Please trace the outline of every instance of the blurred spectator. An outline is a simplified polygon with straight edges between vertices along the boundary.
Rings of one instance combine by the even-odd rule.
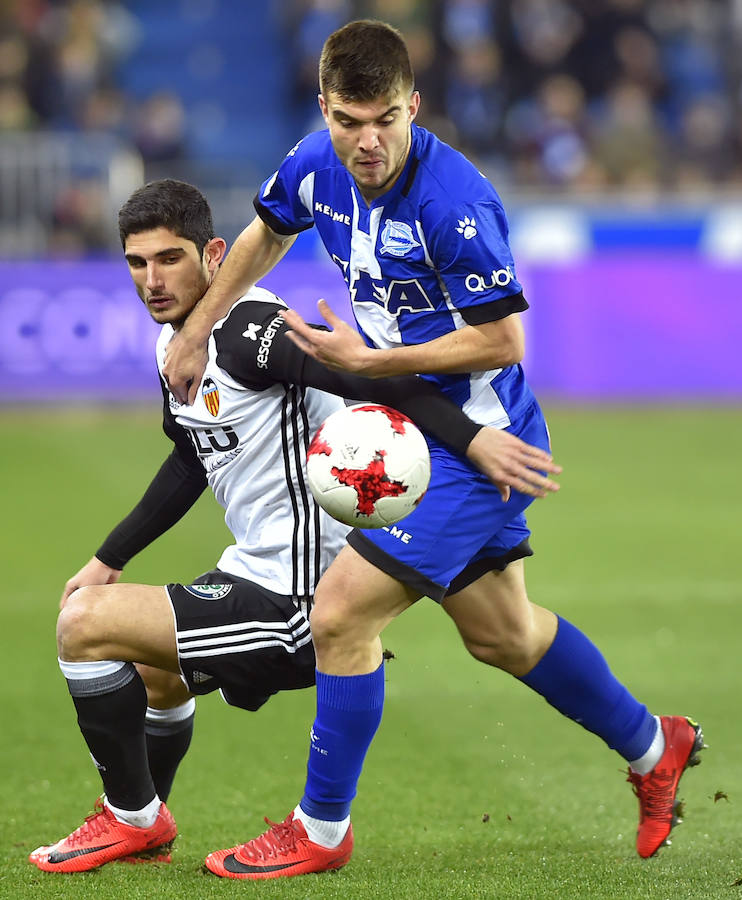
[[[357,4],[357,16],[383,20],[400,30],[406,40],[418,90],[422,91],[423,99],[418,120],[422,126],[428,125],[436,131],[450,132],[450,125],[441,121],[445,113],[445,73],[438,60],[439,49],[437,45],[438,17],[440,11],[436,11],[435,4],[421,0],[368,0],[368,2]]]
[[[127,99],[122,92],[113,87],[100,87],[95,89],[84,99],[78,115],[78,121],[82,130],[90,132],[104,132],[121,137],[127,137],[130,132],[130,114]]]
[[[345,22],[353,18],[352,5],[348,0],[294,0],[283,7],[284,26],[289,37],[289,69],[292,78],[294,113],[299,119],[297,133],[323,126],[317,102],[318,87],[317,76],[319,56],[326,37]]]
[[[485,35],[484,37],[472,38],[461,53],[456,55],[455,64],[449,72],[445,98],[448,115],[456,130],[457,140],[464,150],[473,154],[481,160],[492,160],[501,154],[501,129],[505,108],[505,98],[502,86],[501,72],[502,62],[500,49],[496,42]]]
[[[134,142],[146,162],[168,162],[182,158],[185,148],[185,112],[179,97],[170,91],[160,91],[144,102],[135,114]]]
[[[647,93],[642,87],[627,80],[618,82],[610,87],[600,117],[596,119],[594,127],[593,152],[596,161],[604,172],[607,186],[652,189],[662,184],[665,146]]]
[[[706,185],[721,185],[731,180],[734,175],[735,152],[732,125],[732,116],[730,107],[720,95],[698,96],[685,106],[680,123],[680,144],[674,159],[675,182],[678,187],[691,188],[700,188]]]
[[[105,190],[98,178],[81,176],[73,180],[58,196],[53,215],[52,229],[48,248],[52,255],[68,257],[78,257],[105,251],[110,246],[111,224],[112,218]]]
[[[36,122],[36,118],[31,108],[26,94],[18,82],[0,82],[0,131],[28,131]]]
[[[513,176],[522,184],[546,184],[562,188],[582,184],[594,184],[594,172],[591,168],[588,141],[588,128],[589,124],[584,89],[571,75],[559,74],[546,78],[536,96],[522,100],[513,106],[509,113],[506,124],[509,154],[513,161]]]
[[[136,42],[136,21],[116,0],[70,0],[52,5],[39,24],[40,33],[52,49],[54,77],[56,82],[54,94],[55,102],[52,118],[53,125],[63,127],[80,127],[79,115],[88,97],[98,89],[112,87],[115,79],[115,67]]]

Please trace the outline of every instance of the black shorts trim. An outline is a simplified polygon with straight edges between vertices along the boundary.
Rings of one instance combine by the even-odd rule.
[[[401,562],[373,543],[360,530],[354,529],[347,535],[347,543],[366,560],[382,571],[412,588],[420,594],[441,602],[446,593],[446,587],[436,583],[413,568]]]
[[[505,553],[499,556],[479,559],[471,563],[454,578],[448,588],[447,597],[462,590],[489,571],[503,571],[510,563],[534,554],[527,538]]]

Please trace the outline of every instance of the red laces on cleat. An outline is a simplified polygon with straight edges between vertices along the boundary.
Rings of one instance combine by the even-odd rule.
[[[78,872],[90,870],[112,861],[146,857],[165,861],[177,833],[176,825],[165,804],[161,804],[155,822],[149,828],[139,828],[119,821],[99,798],[92,814],[87,817],[82,825],[65,838],[53,845],[38,848],[29,855],[29,861],[43,871],[54,872]]]
[[[270,859],[282,854],[293,853],[296,849],[297,839],[301,834],[293,820],[293,813],[284,822],[276,823],[264,816],[264,821],[270,826],[268,830],[258,837],[242,845],[239,849],[240,857],[246,859]]]
[[[352,854],[353,844],[352,827],[348,827],[345,837],[337,847],[329,848],[315,843],[308,839],[304,825],[291,813],[283,823],[276,823],[266,818],[269,829],[257,838],[236,847],[211,853],[205,860],[207,870],[222,877],[253,880],[292,876],[339,869],[349,861]]]

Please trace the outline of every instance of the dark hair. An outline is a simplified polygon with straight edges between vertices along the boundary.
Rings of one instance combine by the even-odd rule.
[[[129,235],[164,226],[178,236],[194,242],[200,255],[206,243],[215,236],[212,215],[209,205],[202,193],[194,185],[171,179],[166,179],[151,182],[136,190],[120,209],[118,217],[119,234],[123,248]]]
[[[401,87],[413,91],[414,77],[406,45],[399,31],[384,22],[373,20],[358,20],[350,23],[337,30],[327,38],[322,51],[319,64],[320,89],[325,99],[331,91],[337,93],[343,100],[364,102],[390,96]]]

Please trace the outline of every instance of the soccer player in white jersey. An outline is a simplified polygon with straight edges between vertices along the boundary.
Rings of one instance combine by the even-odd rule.
[[[191,400],[201,379],[203,342],[209,327],[237,296],[280,260],[296,234],[313,225],[348,286],[359,334],[319,304],[332,331],[312,332],[295,313],[286,313],[296,344],[331,367],[375,377],[419,373],[442,389],[477,421],[505,430],[546,449],[548,437],[543,416],[520,365],[525,348],[520,314],[527,309],[508,242],[507,220],[499,196],[484,176],[465,158],[413,122],[420,104],[405,44],[393,27],[366,20],[348,24],[328,37],[321,56],[319,105],[328,128],[300,140],[254,200],[258,215],[237,240],[211,289],[169,350],[164,371],[174,393]],[[433,476],[423,503],[405,520],[406,544],[384,531],[355,531],[319,583],[311,618],[317,661],[317,712],[312,732],[304,797],[284,821],[253,841],[211,854],[205,865],[220,876],[251,879],[281,877],[338,867],[350,857],[353,839],[349,812],[366,752],[381,718],[385,682],[379,634],[388,622],[424,594],[441,602],[474,657],[515,675],[565,715],[601,737],[625,759],[640,808],[637,849],[642,857],[652,856],[670,835],[679,778],[703,744],[699,726],[683,716],[654,717],[612,674],[599,650],[574,625],[529,601],[524,581],[524,558],[531,554],[524,511],[532,499],[517,487],[507,499],[432,440]]]
[[[392,404],[487,470],[504,446],[496,432],[473,423],[435,387],[414,377],[374,380],[329,370],[306,355],[287,338],[288,326],[278,313],[286,306],[270,292],[252,287],[211,331],[206,372],[196,404],[180,405],[163,384],[164,429],[175,446],[138,504],[107,538],[91,560],[65,584],[58,624],[58,655],[78,716],[78,723],[101,774],[105,795],[85,823],[64,839],[31,852],[30,861],[46,872],[80,872],[123,858],[167,860],[177,827],[165,804],[178,765],[188,747],[193,727],[194,695],[220,689],[227,703],[255,711],[275,692],[314,684],[315,662],[307,616],[317,582],[342,545],[348,528],[325,515],[306,488],[305,455],[309,440],[326,416],[343,404],[338,395]],[[166,345],[206,290],[223,257],[226,242],[215,236],[209,206],[196,187],[167,179],[141,187],[121,208],[119,226],[125,257],[139,295],[154,320],[163,325],[156,352],[160,372]],[[154,586],[117,583],[126,563],[184,515],[208,484],[222,506],[235,542],[223,551],[215,569],[191,583]],[[536,493],[555,487],[532,466],[557,471],[547,454],[511,437],[506,452],[513,475],[530,480]]]

